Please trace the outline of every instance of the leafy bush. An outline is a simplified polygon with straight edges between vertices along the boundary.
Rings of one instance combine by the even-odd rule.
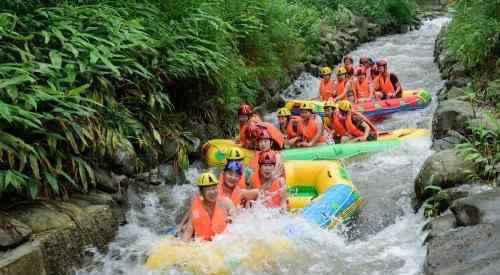
[[[445,44],[460,61],[465,65],[467,69],[471,69],[479,65],[486,63],[489,58],[500,50],[500,1],[496,0],[457,0],[454,6],[455,13],[445,35]]]
[[[411,0],[345,0],[338,3],[345,6],[354,12],[367,17],[372,18],[372,20],[387,29],[397,26],[405,25],[409,25],[413,23],[415,18],[415,8],[416,4]]]

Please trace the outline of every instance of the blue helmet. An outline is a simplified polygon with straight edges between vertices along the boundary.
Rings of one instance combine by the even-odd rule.
[[[224,171],[235,171],[239,174],[242,174],[243,172],[243,167],[241,163],[237,161],[228,161],[224,167]]]

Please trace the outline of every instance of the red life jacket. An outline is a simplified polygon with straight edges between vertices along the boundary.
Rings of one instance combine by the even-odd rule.
[[[271,197],[266,201],[264,202],[266,206],[267,207],[272,208],[276,208],[280,207],[281,197],[280,191],[281,187],[281,184],[279,179],[275,179],[272,183],[270,187],[264,191],[271,193],[273,193]],[[262,188],[262,184],[259,173],[254,173],[252,176],[251,180],[253,185],[253,188]]]
[[[360,137],[364,135],[364,132],[357,128],[352,121],[352,112],[349,112],[345,118],[342,118],[339,111],[335,111],[333,119],[333,125],[335,129],[336,136],[344,136],[348,134],[354,137]],[[371,122],[371,121],[356,111],[356,115],[360,116],[368,125],[376,137],[378,137],[378,132],[375,126]]]
[[[361,82],[357,79],[355,80],[353,84],[353,88],[355,96],[356,99],[367,98],[371,97],[370,96],[369,89],[369,82],[367,78],[366,77],[364,81],[360,83]]]
[[[322,79],[320,81],[320,88],[319,86],[320,92],[320,97],[322,101],[327,101],[328,99],[333,97],[334,89],[334,85],[333,87],[334,81],[331,79],[328,80]]]
[[[195,196],[192,201],[191,206],[191,220],[196,238],[200,238],[204,240],[210,240],[216,235],[222,233],[225,229],[227,225],[226,220],[227,216],[224,210],[216,205],[211,218],[207,211],[203,206],[202,202],[199,196]]]
[[[339,99],[340,100],[346,99],[345,98],[345,87],[347,83],[347,79],[343,79],[343,80],[339,82],[337,79],[335,82],[335,97],[342,95]]]
[[[316,115],[312,115],[306,124],[302,120],[301,127],[301,134],[305,141],[310,142],[316,135],[318,130],[316,124]],[[323,143],[327,140],[323,134],[317,141],[316,143],[319,144]]]

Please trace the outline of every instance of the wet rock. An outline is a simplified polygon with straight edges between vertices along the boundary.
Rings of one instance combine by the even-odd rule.
[[[437,98],[441,101],[449,99],[457,99],[462,98],[466,96],[467,92],[465,88],[453,87],[452,86],[449,90],[445,90],[445,91],[439,94],[439,98]]]
[[[14,249],[8,251],[4,253],[0,253],[0,274],[3,275],[47,275],[44,264],[44,259],[40,248],[40,244],[37,241],[26,243]]]
[[[426,187],[431,185],[438,186],[444,189],[468,183],[467,179],[468,171],[473,171],[474,166],[472,162],[463,160],[457,153],[455,150],[443,150],[432,155],[425,161],[415,181],[415,193],[418,201],[423,202],[433,194],[425,190]]]
[[[457,227],[456,220],[454,215],[452,213],[440,216],[434,218],[428,223],[424,226],[424,230],[429,231],[429,233],[426,238],[427,239],[423,242],[425,243],[429,242],[429,241],[434,238],[448,233],[447,232]]]
[[[131,144],[129,143],[120,147],[115,150],[112,156],[112,161],[113,171],[118,172],[116,173],[123,174],[129,176],[134,175],[136,171],[137,163],[138,158]]]
[[[10,214],[23,223],[30,227],[34,234],[43,232],[51,230],[69,228],[75,225],[73,221],[69,216],[57,211],[55,208],[47,204],[38,203],[23,205],[15,208]]]
[[[163,164],[147,172],[136,175],[137,176],[133,179],[137,182],[149,184],[153,185],[157,185],[171,183],[175,183],[178,175],[177,175],[176,171],[172,165]]]
[[[96,182],[96,186],[99,190],[110,193],[123,193],[126,189],[127,185],[126,184],[126,176],[122,175],[117,175],[110,171],[107,171],[103,169],[98,168],[94,170]]]
[[[449,149],[453,149],[455,146],[461,142],[461,140],[459,137],[453,136],[448,136],[434,141],[432,147],[433,150],[440,151]]]
[[[445,82],[445,86],[447,89],[451,89],[452,87],[456,87],[460,88],[469,86],[471,84],[472,80],[468,77],[464,77],[462,78],[455,79],[453,80],[449,80]]]
[[[474,118],[475,114],[473,108],[469,102],[462,101],[451,99],[452,100],[441,101],[433,117],[433,123],[432,127],[433,131],[433,139],[439,139],[444,137],[448,135],[448,130],[453,130],[458,132],[462,134],[466,132],[466,122],[470,119]]]
[[[494,224],[500,227],[500,189],[497,189],[457,200],[453,202],[451,209],[456,218],[458,225],[463,226],[474,225],[482,223]]]
[[[286,99],[280,93],[276,93],[267,104],[266,107],[267,109],[271,110],[275,110],[285,105],[286,101]]]
[[[449,231],[449,233],[432,238],[428,243],[426,260],[424,266],[424,273],[430,275],[446,275],[459,274],[463,275],[482,274],[498,274],[493,271],[500,266],[500,239],[498,228],[491,224],[480,224],[474,226],[460,227],[454,230]]]
[[[4,214],[0,213],[0,250],[8,249],[19,245],[25,241],[31,236],[32,230],[26,225],[16,219]]]

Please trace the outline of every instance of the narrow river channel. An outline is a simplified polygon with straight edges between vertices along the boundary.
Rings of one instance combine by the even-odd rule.
[[[410,206],[414,179],[425,158],[432,152],[430,137],[425,137],[408,143],[396,150],[359,157],[345,162],[349,172],[365,201],[360,217],[349,237],[342,233],[325,231],[307,224],[298,218],[258,208],[248,211],[237,218],[224,235],[214,241],[214,246],[227,247],[226,253],[233,254],[236,259],[250,245],[257,243],[267,251],[266,259],[258,259],[260,263],[240,264],[230,271],[234,274],[421,274],[425,253],[422,243],[424,236],[421,229],[425,222],[421,213],[415,214]],[[129,195],[131,207],[128,212],[128,224],[121,227],[107,254],[101,255],[95,252],[92,264],[86,269],[77,271],[77,275],[118,274],[185,274],[181,268],[151,272],[142,267],[148,252],[154,243],[162,238],[161,232],[174,222],[175,217],[179,216],[191,193],[196,189],[191,185],[176,185],[167,187],[163,186],[138,194],[132,190]],[[356,62],[361,54],[377,58],[388,58],[389,69],[399,75],[405,89],[425,88],[435,95],[443,84],[433,58],[434,41],[441,27],[449,19],[442,17],[427,21],[420,29],[403,34],[387,36],[362,45],[352,54]],[[379,125],[384,130],[414,127],[430,129],[432,116],[436,104],[434,99],[430,106],[422,110],[395,114]],[[286,250],[276,254],[270,253],[277,239],[283,238],[283,228],[292,223],[301,224],[302,232],[295,232]],[[292,96],[299,98],[307,98],[317,91],[317,78],[307,77],[297,83],[303,91]],[[192,180],[200,173],[200,169],[193,167],[187,173],[187,178]],[[198,265],[207,265],[206,272],[213,263],[206,261]],[[199,260],[193,254],[193,261]]]

